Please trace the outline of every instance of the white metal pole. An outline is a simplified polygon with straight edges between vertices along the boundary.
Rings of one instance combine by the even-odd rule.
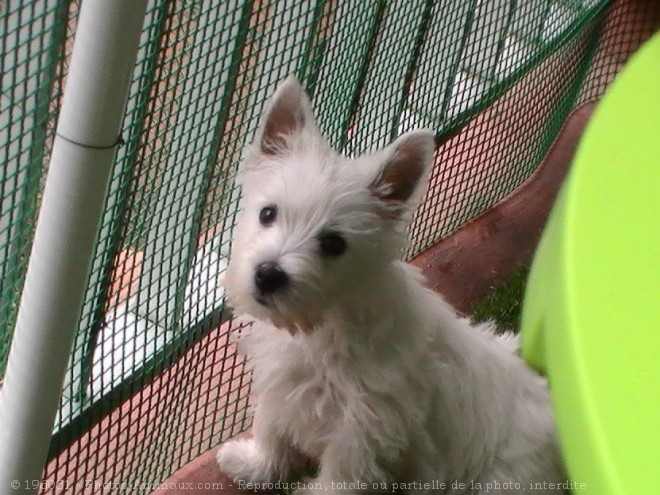
[[[41,477],[49,445],[69,355],[82,305],[86,282],[133,69],[146,7],[146,0],[84,0],[80,10],[73,53],[32,251],[0,398],[0,493],[34,493]]]

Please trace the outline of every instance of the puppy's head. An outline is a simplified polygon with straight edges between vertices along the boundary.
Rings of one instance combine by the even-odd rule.
[[[434,145],[432,131],[411,131],[378,152],[353,159],[343,157],[330,148],[317,129],[309,100],[297,80],[291,76],[280,85],[269,103],[254,142],[247,150],[241,173],[243,191],[242,210],[235,232],[225,283],[231,303],[236,310],[273,323],[292,332],[312,329],[322,321],[324,310],[333,305],[365,297],[393,260],[397,259],[405,240],[405,226],[425,187],[432,159]]]

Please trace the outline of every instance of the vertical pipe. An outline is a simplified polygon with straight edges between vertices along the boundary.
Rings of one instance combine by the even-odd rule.
[[[71,64],[35,237],[0,399],[0,493],[35,493],[41,478],[61,392],[68,358],[82,304],[96,237],[137,51],[147,0],[85,0],[81,7]]]
[[[126,138],[124,156],[119,155],[116,159],[123,160],[123,165],[110,180],[111,185],[116,181],[116,193],[107,199],[102,224],[105,230],[106,243],[102,253],[96,253],[97,260],[92,261],[102,268],[92,275],[88,283],[87,304],[82,310],[83,319],[79,322],[78,329],[86,329],[86,332],[78,332],[70,358],[70,363],[64,385],[63,396],[82,404],[88,397],[93,363],[100,333],[106,321],[107,303],[111,298],[114,261],[120,249],[128,224],[128,211],[131,206],[131,178],[140,172],[138,162],[142,161],[144,149],[140,145],[153,120],[149,113],[151,106],[137,98],[133,101],[129,98],[127,105],[124,126],[130,126],[130,131]],[[168,14],[168,2],[164,0],[148,12],[144,22],[145,27],[141,34],[138,55],[140,62],[136,65],[131,89],[138,85],[137,95],[148,95],[150,89],[161,73],[157,66],[159,48],[166,38]]]

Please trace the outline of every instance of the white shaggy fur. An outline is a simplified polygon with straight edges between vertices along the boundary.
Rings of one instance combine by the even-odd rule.
[[[243,165],[244,208],[237,227],[225,283],[233,307],[254,325],[239,338],[240,350],[250,357],[256,401],[253,436],[224,443],[216,456],[222,470],[236,480],[263,484],[286,478],[302,456],[318,462],[318,476],[295,493],[403,490],[412,493],[522,493],[533,482],[561,483],[564,479],[555,442],[554,420],[545,381],[529,369],[517,355],[515,338],[496,336],[489,325],[474,325],[459,316],[440,296],[426,288],[418,270],[397,260],[405,238],[405,227],[425,188],[433,154],[433,133],[414,130],[375,154],[349,159],[334,153],[316,128],[307,96],[294,78],[287,79],[275,93]],[[267,261],[276,261],[289,278],[289,285],[259,299],[255,279],[256,266]],[[337,233],[346,241],[346,252],[331,257],[321,252],[319,238],[328,231]],[[269,205],[277,208],[277,217],[269,226],[260,224],[260,211]],[[559,493],[551,488],[533,490],[537,494]]]

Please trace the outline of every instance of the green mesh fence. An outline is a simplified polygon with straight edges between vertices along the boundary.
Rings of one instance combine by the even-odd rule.
[[[186,462],[251,425],[248,404],[250,380],[227,337],[237,327],[224,303],[221,285],[239,198],[234,179],[243,145],[251,139],[265,100],[287,74],[296,73],[312,96],[321,130],[348,155],[380,147],[408,128],[430,127],[436,130],[436,164],[427,196],[415,217],[405,257],[411,257],[496,203],[529,177],[548,150],[570,111],[599,97],[627,58],[660,24],[655,1],[554,0],[376,1],[320,0],[182,1],[150,0],[123,126],[123,141],[116,158],[84,304],[45,473],[44,493],[80,493],[146,492]],[[4,369],[69,60],[80,2],[69,0],[0,1],[0,62],[3,68],[0,113],[0,366]]]

